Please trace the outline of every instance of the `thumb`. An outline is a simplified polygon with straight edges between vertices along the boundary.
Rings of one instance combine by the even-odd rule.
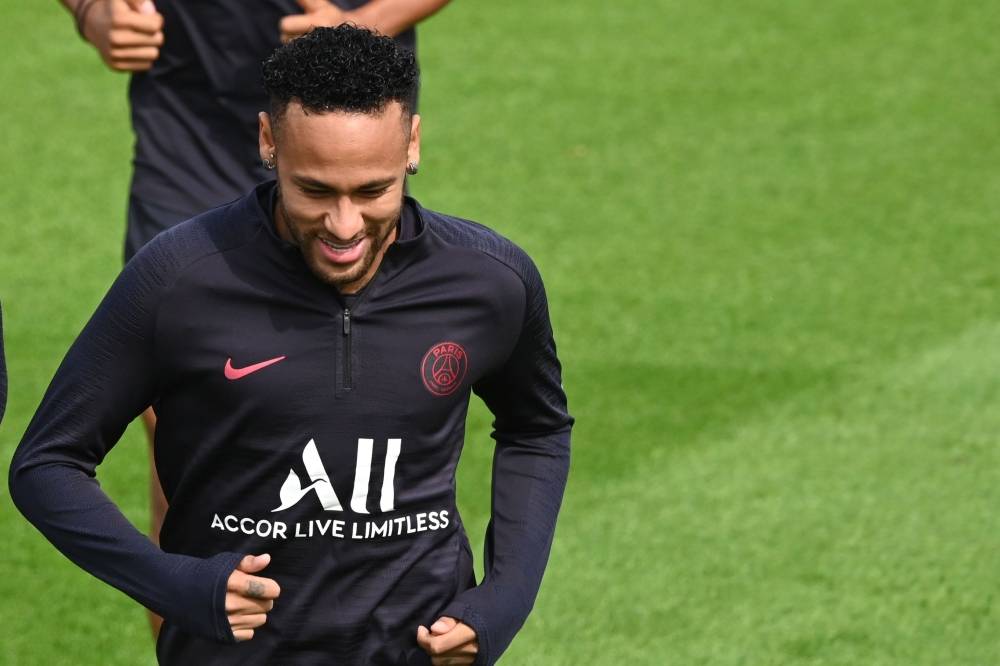
[[[238,570],[247,573],[255,573],[264,569],[270,562],[270,554],[263,554],[258,556],[250,555],[245,556],[238,565]]]
[[[131,9],[141,14],[155,14],[157,10],[152,0],[125,0]]]
[[[456,626],[458,622],[453,618],[445,616],[441,616],[430,628],[430,631],[435,635],[439,635],[444,634],[452,630]]]
[[[298,4],[301,6],[305,13],[312,13],[321,10],[330,6],[330,2],[326,0],[297,0]]]

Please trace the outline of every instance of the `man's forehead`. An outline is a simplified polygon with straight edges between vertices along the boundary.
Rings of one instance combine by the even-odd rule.
[[[319,112],[309,111],[298,106],[289,109],[281,119],[274,138],[279,153],[285,155],[284,166],[288,166],[287,159],[324,162],[343,161],[354,163],[401,159],[404,155],[410,138],[409,126],[405,130],[399,117],[400,107],[383,109],[379,114],[355,113],[341,111]]]

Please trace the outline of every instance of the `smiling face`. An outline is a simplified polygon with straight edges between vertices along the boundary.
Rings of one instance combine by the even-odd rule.
[[[269,161],[274,154],[280,195],[274,213],[276,227],[281,237],[299,247],[308,266],[318,278],[337,287],[343,293],[356,293],[373,277],[389,245],[394,242],[402,208],[406,164],[419,162],[419,116],[406,114],[399,102],[390,102],[377,113],[329,112],[307,112],[294,100],[287,105],[276,125],[267,113],[261,113],[259,144],[261,158]]]

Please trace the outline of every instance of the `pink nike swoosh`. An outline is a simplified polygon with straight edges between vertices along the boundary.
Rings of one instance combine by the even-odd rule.
[[[241,368],[234,368],[232,365],[232,359],[228,358],[224,369],[225,377],[230,380],[237,380],[264,368],[284,360],[287,356],[282,356]]]

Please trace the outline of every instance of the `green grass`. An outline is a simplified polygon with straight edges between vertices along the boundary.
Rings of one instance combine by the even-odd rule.
[[[503,660],[508,664],[916,665],[999,664],[1000,448],[1000,87],[1000,7],[929,0],[703,3],[650,0],[501,3],[456,2],[422,29],[424,150],[414,193],[429,207],[481,220],[516,240],[533,255],[545,275],[573,413],[576,417],[573,469],[551,561],[535,611]],[[122,78],[102,72],[97,59],[75,40],[67,18],[55,2],[5,11],[1,150],[7,169],[4,216],[0,217],[0,296],[4,304],[10,383],[9,410],[0,432],[0,457],[8,461],[57,363],[118,270],[130,143]],[[69,564],[18,515],[5,494],[0,501],[4,546],[0,551],[0,664],[153,664],[143,616],[132,602]],[[489,415],[474,408],[459,482],[462,510],[478,544],[488,512]],[[137,523],[145,524],[145,460],[141,433],[133,428],[100,472],[103,485]]]

